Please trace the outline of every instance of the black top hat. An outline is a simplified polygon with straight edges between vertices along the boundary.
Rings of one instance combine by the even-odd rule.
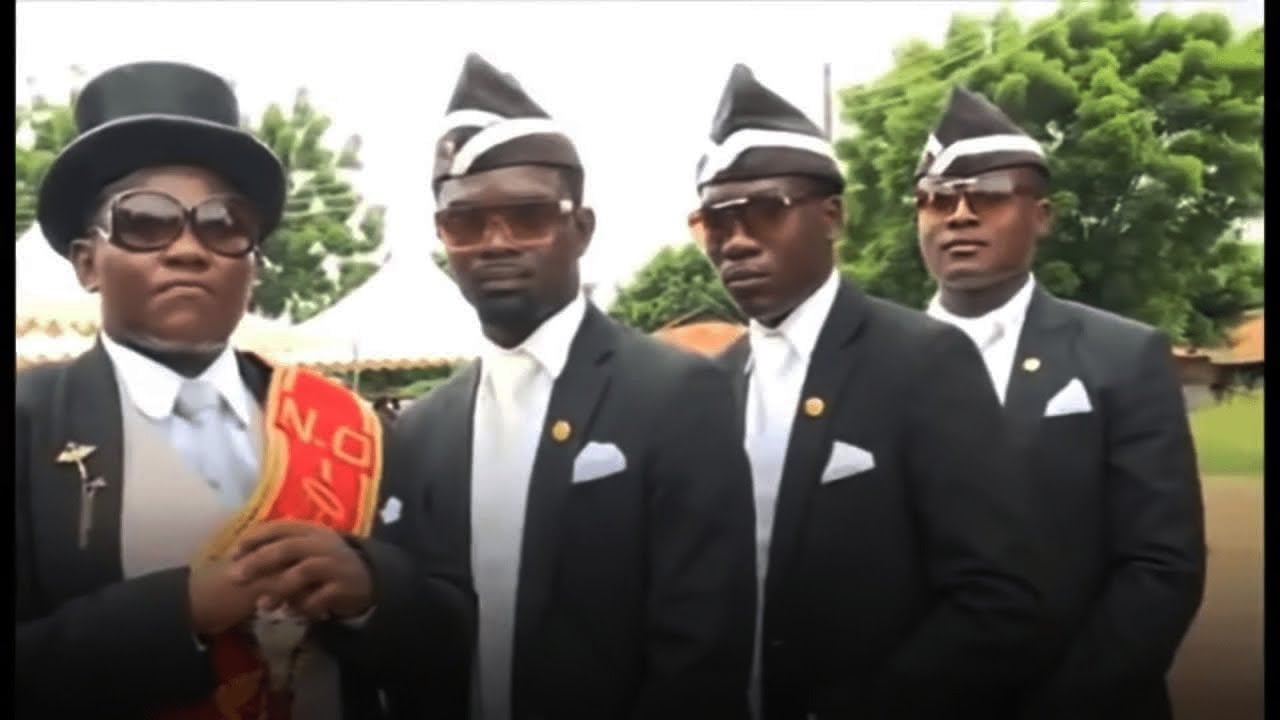
[[[467,57],[448,107],[441,136],[437,140],[432,183],[436,191],[445,180],[514,165],[540,165],[581,170],[581,164],[572,142],[537,103],[533,101],[512,75],[500,71],[477,54],[471,53]]]
[[[816,177],[842,188],[844,181],[828,140],[822,131],[796,107],[757,80],[747,66],[738,63],[731,71],[714,118],[710,135],[711,145],[699,160],[697,167],[697,188],[708,184],[793,174]]]
[[[38,195],[37,215],[42,231],[55,250],[66,256],[71,242],[85,232],[84,224],[103,187],[139,169],[164,165],[192,165],[216,172],[253,203],[262,215],[264,236],[274,230],[282,217],[287,185],[284,169],[271,150],[239,126],[239,106],[231,86],[219,76],[194,66],[168,62],[144,62],[114,68],[92,79],[81,92],[74,109],[79,136],[51,163]]]
[[[917,179],[925,175],[969,177],[994,170],[1018,166],[1032,166],[1048,174],[1044,152],[1040,145],[1001,110],[981,94],[956,86],[936,127],[928,139],[915,175]]]

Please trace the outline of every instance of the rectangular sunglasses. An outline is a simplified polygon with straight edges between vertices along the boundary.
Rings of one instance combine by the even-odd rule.
[[[526,201],[482,206],[457,206],[441,209],[435,213],[435,222],[438,236],[447,247],[454,250],[477,248],[484,244],[490,223],[497,221],[505,228],[508,242],[518,245],[537,245],[549,242],[557,225],[575,209],[575,203],[566,197],[559,200]]]
[[[970,178],[947,179],[925,176],[918,181],[915,191],[915,205],[918,212],[927,214],[948,216],[955,212],[962,197],[967,207],[974,213],[979,215],[1001,208],[1017,196],[1034,196],[1035,192],[1031,188],[1021,187],[1009,175],[989,175]]]

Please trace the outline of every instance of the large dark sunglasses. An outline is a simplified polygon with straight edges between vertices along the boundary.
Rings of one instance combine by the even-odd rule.
[[[231,258],[246,256],[261,239],[261,221],[255,208],[247,201],[236,196],[222,195],[214,196],[189,209],[169,194],[152,190],[135,190],[117,195],[109,205],[109,228],[96,228],[108,241],[132,252],[153,252],[168,248],[189,227],[193,236],[206,248],[216,254]]]
[[[458,206],[442,209],[435,213],[437,235],[448,248],[457,250],[481,247],[485,242],[487,230],[492,222],[498,222],[505,228],[507,242],[517,245],[540,245],[550,242],[554,231],[563,218],[571,214],[575,207],[572,200],[562,199],[556,201],[530,201],[484,206]]]
[[[1006,175],[995,175],[946,180],[939,178],[923,177],[917,184],[915,195],[915,205],[918,213],[939,216],[949,216],[956,211],[962,197],[969,210],[978,215],[991,212],[1005,207],[1017,196],[1036,196],[1035,190],[1018,186],[1012,178]]]
[[[828,195],[815,194],[806,196],[764,195],[734,198],[704,205],[689,215],[688,222],[694,240],[700,247],[722,243],[732,235],[736,226],[740,226],[746,235],[759,240],[767,240],[776,235],[792,209],[804,203],[825,199]]]

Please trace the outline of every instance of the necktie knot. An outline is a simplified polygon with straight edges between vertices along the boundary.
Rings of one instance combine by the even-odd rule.
[[[180,387],[175,402],[175,412],[186,420],[193,420],[210,412],[215,411],[220,407],[221,397],[216,387],[207,381],[185,380]]]
[[[539,370],[539,366],[535,358],[523,350],[518,351],[498,353],[491,357],[489,370],[494,389],[499,395],[506,394],[516,394],[530,382]]]
[[[752,350],[756,366],[762,371],[772,376],[781,375],[789,365],[794,353],[793,349],[788,339],[783,333],[770,329],[762,329],[752,335]]]
[[[985,352],[1004,337],[1004,325],[998,321],[993,321],[986,329],[983,342],[980,345],[980,349]]]

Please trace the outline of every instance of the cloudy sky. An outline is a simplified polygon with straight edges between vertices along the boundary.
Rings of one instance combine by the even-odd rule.
[[[58,98],[75,82],[70,69],[75,64],[91,75],[114,65],[144,59],[180,60],[204,66],[234,80],[245,112],[256,116],[270,101],[289,102],[299,86],[307,87],[317,107],[333,116],[332,146],[353,132],[363,136],[365,169],[357,183],[365,197],[388,206],[388,243],[395,252],[426,252],[437,246],[430,220],[429,161],[436,129],[467,51],[475,51],[518,78],[532,96],[574,135],[587,170],[587,201],[598,210],[598,233],[584,264],[585,280],[600,283],[602,302],[661,246],[686,240],[685,216],[694,203],[693,168],[705,139],[719,93],[733,62],[747,62],[759,78],[821,122],[823,62],[831,62],[834,87],[870,80],[891,67],[893,48],[912,36],[940,42],[952,12],[993,13],[998,2],[518,2],[65,2],[32,0],[16,4],[16,100],[21,103],[35,91]],[[1144,12],[1222,9],[1242,26],[1262,23],[1262,0],[1203,2],[1159,0],[1142,2]],[[1046,0],[1022,0],[1011,4],[1027,20],[1051,13],[1057,4]]]

